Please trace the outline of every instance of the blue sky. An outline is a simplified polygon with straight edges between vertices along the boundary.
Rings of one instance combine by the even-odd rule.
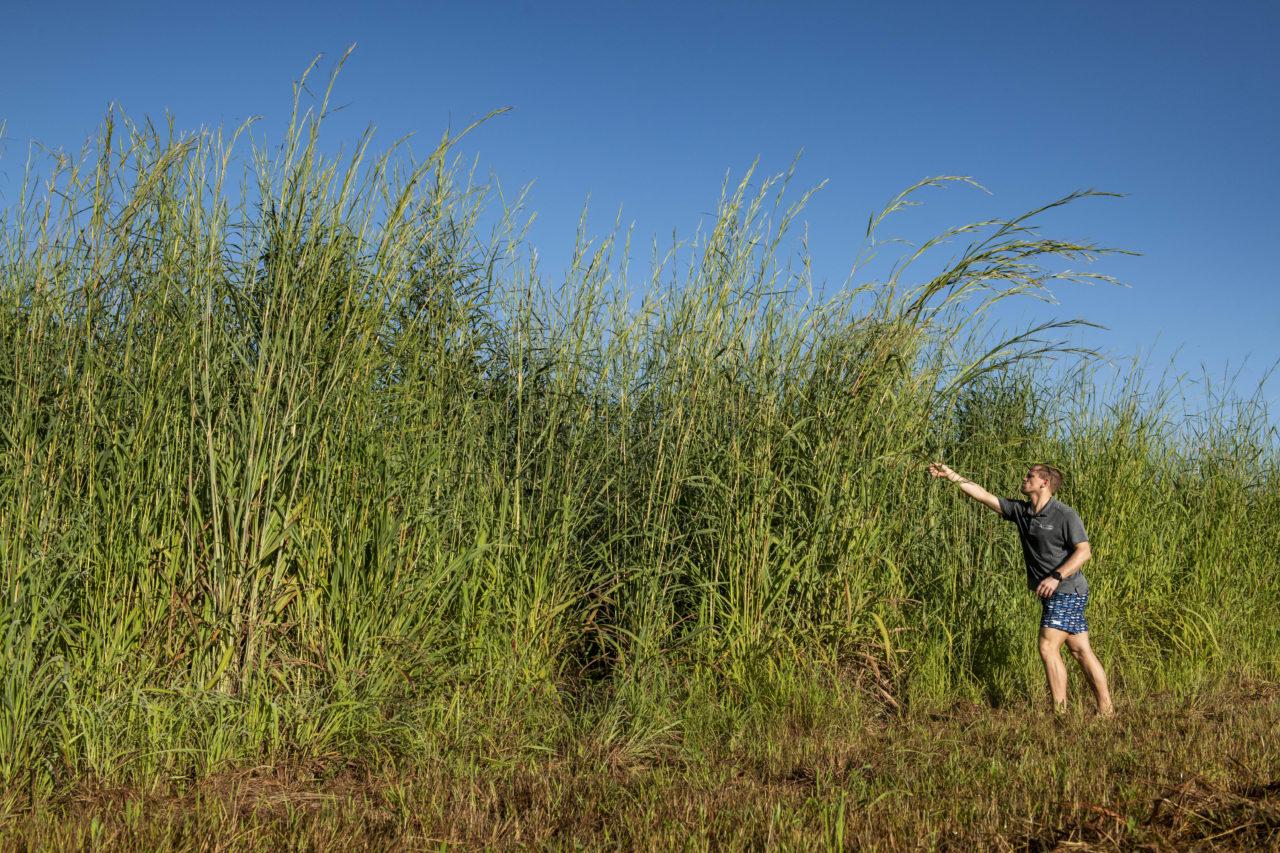
[[[6,9],[0,44],[0,190],[8,204],[30,141],[75,149],[95,130],[112,101],[135,117],[171,111],[182,128],[231,125],[257,114],[268,137],[287,120],[292,82],[318,52],[325,72],[351,43],[358,45],[339,82],[330,140],[352,139],[371,123],[384,145],[412,130],[429,142],[498,106],[514,107],[466,142],[509,191],[533,180],[534,237],[549,275],[567,258],[579,214],[590,197],[592,232],[608,232],[619,207],[639,238],[688,235],[713,208],[726,171],[738,175],[758,157],[765,172],[782,172],[802,149],[797,188],[828,180],[805,214],[817,277],[836,287],[844,280],[870,212],[921,176],[971,174],[993,195],[955,189],[933,195],[890,233],[919,238],[942,226],[1018,212],[1076,189],[1092,187],[1128,194],[1124,200],[1082,204],[1047,219],[1048,231],[1142,252],[1095,265],[1132,287],[1063,288],[1059,305],[1026,304],[1003,315],[1010,324],[1079,315],[1110,327],[1079,339],[1124,360],[1141,353],[1159,372],[1177,352],[1176,370],[1219,377],[1239,369],[1244,391],[1280,356],[1280,266],[1273,255],[1280,232],[1280,59],[1280,3],[1075,3],[787,4],[746,0],[739,2],[451,3],[59,4]],[[1275,400],[1280,380],[1273,376],[1266,391]]]

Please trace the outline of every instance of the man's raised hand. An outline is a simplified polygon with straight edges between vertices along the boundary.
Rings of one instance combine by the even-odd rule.
[[[997,514],[1003,515],[999,499],[974,482],[956,473],[948,466],[940,462],[929,463],[928,470],[934,478],[945,478],[954,483],[958,484],[961,491],[970,498],[982,504]]]
[[[928,470],[931,475],[936,478],[945,478],[949,480],[955,472],[946,465],[936,461],[928,466]]]

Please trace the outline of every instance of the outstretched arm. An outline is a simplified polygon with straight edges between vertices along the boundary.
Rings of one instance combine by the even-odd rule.
[[[1001,514],[1000,500],[976,483],[961,476],[944,464],[940,463],[931,463],[928,469],[931,476],[944,478],[959,485],[962,491],[971,498],[987,507],[998,514]]]

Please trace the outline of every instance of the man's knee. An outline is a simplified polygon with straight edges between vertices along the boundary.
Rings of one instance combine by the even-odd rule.
[[[1060,639],[1041,637],[1038,644],[1039,652],[1042,658],[1049,659],[1059,656],[1061,648],[1063,644]]]
[[[1087,659],[1090,653],[1090,647],[1087,638],[1073,638],[1067,642],[1068,649],[1071,654],[1076,660],[1083,661]]]

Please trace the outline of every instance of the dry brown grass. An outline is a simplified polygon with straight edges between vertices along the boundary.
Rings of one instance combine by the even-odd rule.
[[[1110,722],[1077,715],[1064,721],[1025,708],[993,710],[967,703],[916,718],[880,719],[855,731],[835,723],[810,728],[782,715],[769,742],[748,742],[699,754],[682,749],[661,760],[634,761],[583,742],[574,752],[497,764],[479,755],[374,766],[335,759],[236,769],[193,782],[178,781],[146,790],[82,784],[39,812],[15,811],[3,827],[12,849],[392,849],[549,847],[776,848],[1087,850],[1275,849],[1280,833],[1280,686],[1252,681],[1227,690],[1180,700],[1167,696],[1121,704],[1122,717]]]

